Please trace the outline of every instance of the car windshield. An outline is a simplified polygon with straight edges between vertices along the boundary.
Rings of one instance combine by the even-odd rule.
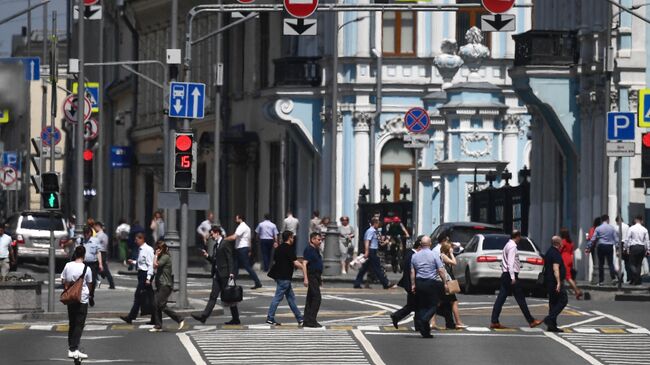
[[[503,233],[503,231],[497,228],[484,227],[478,228],[480,226],[474,227],[469,226],[465,227],[454,227],[450,235],[450,240],[453,242],[459,242],[463,247],[467,244],[475,234]]]
[[[507,236],[486,236],[483,242],[482,247],[483,250],[502,250],[510,238]],[[535,252],[533,245],[528,239],[522,238],[518,245],[518,250],[520,251]]]
[[[56,231],[61,231],[65,230],[64,226],[63,221],[60,217],[55,217],[52,221],[52,227],[50,227],[50,223],[48,216],[38,215],[30,215],[24,215],[21,223],[21,229],[38,230],[49,230],[52,228]]]

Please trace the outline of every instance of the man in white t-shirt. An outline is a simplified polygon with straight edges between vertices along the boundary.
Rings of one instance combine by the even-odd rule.
[[[91,268],[86,266],[84,262],[86,251],[84,246],[79,246],[75,248],[72,262],[68,262],[61,273],[61,280],[64,285],[71,285],[84,274],[80,303],[71,303],[67,305],[68,309],[69,322],[68,341],[69,348],[68,353],[68,358],[86,359],[87,355],[79,351],[79,346],[88,311],[88,305],[90,298],[90,286],[93,280],[93,273]]]
[[[9,235],[5,234],[5,230],[3,226],[0,226],[0,279],[4,279],[8,274],[10,270],[10,262],[14,260],[13,255],[13,251],[11,246],[12,240]]]
[[[211,228],[214,222],[214,215],[212,212],[208,212],[207,217],[207,219],[201,222],[197,228],[196,231],[198,235],[198,236],[203,240],[199,242],[201,243],[205,246],[206,243],[210,233]],[[212,251],[207,251],[210,252]]]
[[[242,214],[235,215],[235,221],[238,225],[234,234],[227,237],[224,239],[231,241],[236,241],[235,247],[236,251],[235,270],[237,276],[239,268],[241,265],[248,273],[255,284],[251,289],[257,289],[263,287],[257,275],[252,267],[250,258],[251,254],[251,229],[245,222],[245,218]]]

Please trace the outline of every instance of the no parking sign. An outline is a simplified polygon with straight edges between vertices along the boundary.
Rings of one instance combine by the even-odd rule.
[[[409,132],[414,133],[425,133],[428,129],[430,125],[430,118],[427,111],[419,107],[415,107],[407,111],[404,118],[404,122],[405,126]]]

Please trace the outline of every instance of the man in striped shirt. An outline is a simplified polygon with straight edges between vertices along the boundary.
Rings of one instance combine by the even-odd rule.
[[[491,322],[490,328],[497,329],[507,328],[499,323],[499,317],[503,306],[508,296],[512,293],[531,328],[538,326],[543,322],[532,317],[527,305],[526,300],[518,279],[518,275],[521,267],[519,258],[517,245],[521,239],[521,233],[516,230],[511,233],[511,238],[504,247],[502,257],[502,274],[500,280],[500,289],[492,311]]]

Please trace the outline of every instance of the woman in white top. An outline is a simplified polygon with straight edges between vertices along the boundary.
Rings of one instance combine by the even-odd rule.
[[[164,238],[165,230],[165,225],[164,220],[160,211],[156,211],[152,220],[150,224],[150,228],[152,232],[153,240],[154,242],[158,242],[159,240]]]
[[[73,256],[74,261],[67,263],[61,274],[61,278],[63,285],[67,288],[83,275],[84,277],[80,303],[71,303],[67,305],[69,321],[68,340],[69,347],[68,356],[70,358],[84,359],[88,357],[86,354],[79,351],[80,340],[86,320],[90,290],[89,286],[92,286],[92,270],[84,264],[84,259],[86,251],[84,245],[76,246]],[[86,268],[84,275],[84,268]]]

